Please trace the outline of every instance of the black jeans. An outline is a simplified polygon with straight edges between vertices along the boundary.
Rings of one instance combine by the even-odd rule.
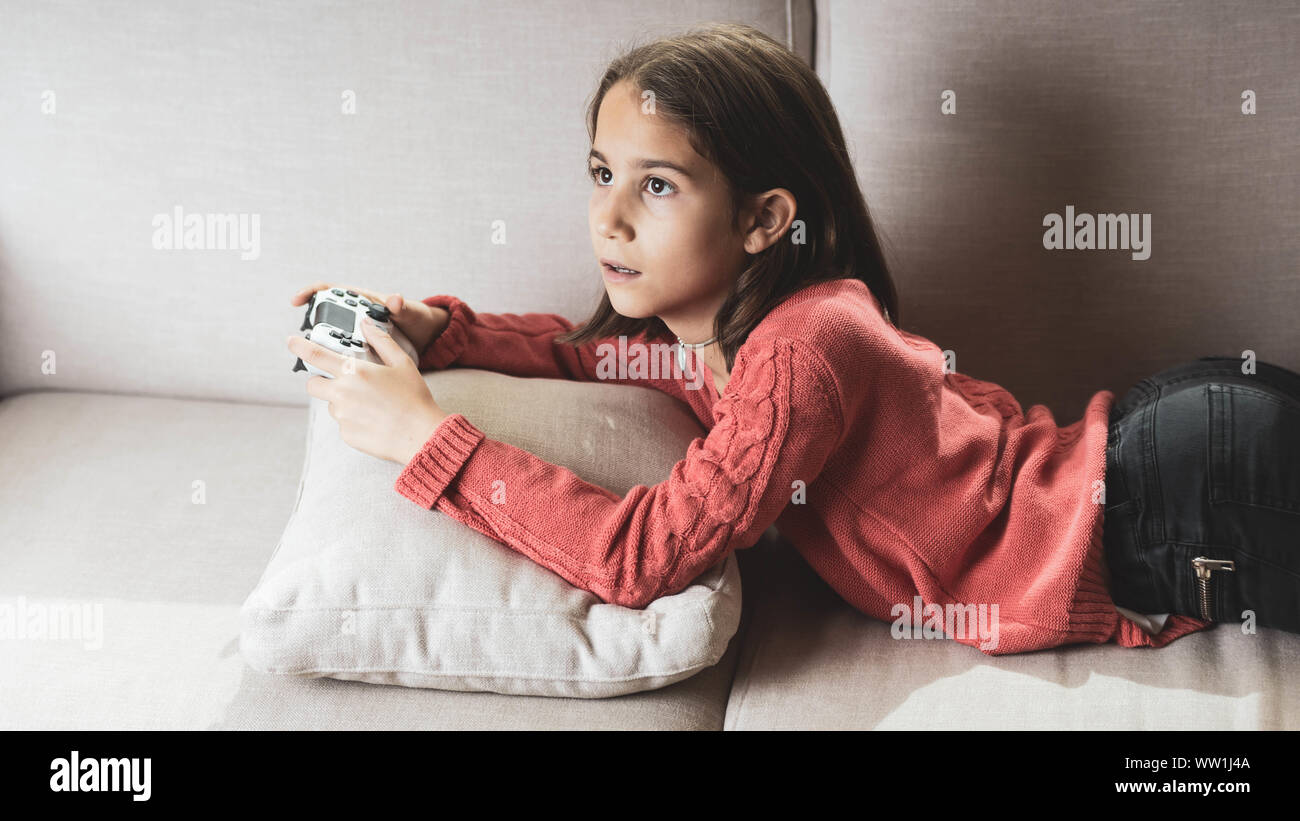
[[[1300,373],[1259,361],[1253,374],[1242,373],[1243,360],[1229,357],[1204,357],[1160,372],[1139,382],[1115,403],[1110,416],[1105,487],[1104,543],[1113,600],[1119,605],[1143,613],[1174,613],[1216,621],[1245,619],[1244,611],[1254,611],[1255,625],[1300,632]]]

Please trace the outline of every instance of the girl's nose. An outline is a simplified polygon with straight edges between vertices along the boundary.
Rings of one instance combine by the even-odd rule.
[[[593,205],[592,219],[595,230],[602,236],[610,238],[622,237],[630,239],[631,227],[626,218],[623,205],[617,193],[610,192],[597,204]]]

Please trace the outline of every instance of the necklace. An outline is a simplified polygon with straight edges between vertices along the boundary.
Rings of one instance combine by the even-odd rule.
[[[716,341],[716,336],[699,343],[685,343],[678,335],[677,339],[679,346],[677,350],[677,361],[680,369],[684,372],[687,370],[686,353],[685,352],[687,348],[694,349],[698,349],[711,344]]]

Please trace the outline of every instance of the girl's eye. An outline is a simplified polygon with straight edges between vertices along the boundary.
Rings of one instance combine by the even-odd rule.
[[[675,190],[671,183],[661,178],[656,177],[652,177],[648,180],[652,187],[655,183],[659,183],[664,187],[670,190]],[[668,196],[665,194],[656,194],[656,196]]]
[[[665,198],[671,194],[666,193],[662,193],[666,188],[668,192],[675,191],[675,187],[668,181],[658,177],[649,177],[648,184],[653,188],[657,185],[657,190],[652,190],[652,194],[658,198]],[[603,175],[610,170],[604,166],[594,166],[589,169],[589,174],[597,184],[603,186],[609,183]]]

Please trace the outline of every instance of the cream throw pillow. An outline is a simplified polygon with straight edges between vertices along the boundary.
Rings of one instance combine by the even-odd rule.
[[[513,550],[439,512],[423,510],[393,489],[402,466],[363,454],[344,443],[324,401],[311,397],[306,457],[295,509],[262,577],[241,608],[241,654],[251,667],[262,672],[307,677],[327,677],[415,687],[561,697],[600,698],[663,687],[718,663],[740,623],[741,584],[734,553],[700,576],[690,587],[637,610],[605,603]],[[443,409],[461,413],[492,438],[516,445],[621,495],[637,484],[652,486],[666,479],[702,429],[687,406],[659,391],[638,386],[515,377],[474,369],[453,369],[423,374]]]

